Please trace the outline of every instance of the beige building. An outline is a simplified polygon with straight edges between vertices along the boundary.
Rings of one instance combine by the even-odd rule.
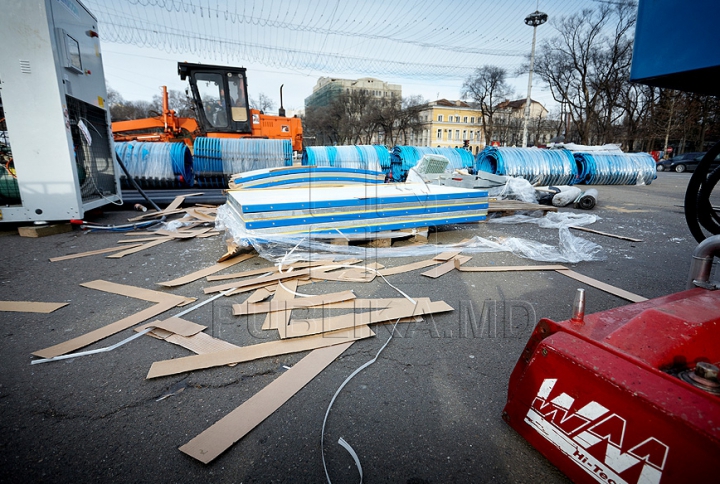
[[[522,142],[522,136],[524,127],[525,109],[528,100],[524,98],[516,101],[505,100],[497,105],[494,116],[493,142],[503,146],[520,146]],[[528,129],[528,143],[534,145],[543,145],[555,135],[549,130],[547,124],[548,110],[539,102],[531,99]]]
[[[407,140],[409,145],[456,148],[467,146],[472,153],[476,154],[484,148],[484,137],[482,129],[481,111],[460,100],[453,101],[444,99],[429,102],[420,113],[421,128],[414,132],[411,139]]]
[[[365,91],[372,96],[378,98],[395,96],[400,99],[402,96],[402,89],[401,85],[388,83],[378,79],[367,77],[355,80],[344,79],[325,77],[320,77],[313,89],[313,93],[305,99],[305,107],[309,108],[325,106],[329,105],[332,101],[343,93],[348,94],[355,91]]]

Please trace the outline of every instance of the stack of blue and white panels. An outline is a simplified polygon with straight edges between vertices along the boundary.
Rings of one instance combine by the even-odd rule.
[[[258,235],[315,236],[338,237],[338,233],[349,235],[364,235],[369,237],[378,232],[385,231],[483,221],[487,217],[488,200],[486,191],[425,184],[357,184],[338,186],[307,185],[303,187],[287,188],[241,189],[228,192],[227,204],[231,212],[248,232]]]
[[[230,188],[250,189],[269,188],[276,188],[298,186],[340,185],[357,183],[364,184],[378,184],[384,182],[385,176],[383,172],[370,170],[332,167],[296,166],[291,167],[269,168],[240,173],[232,176],[230,182]]]

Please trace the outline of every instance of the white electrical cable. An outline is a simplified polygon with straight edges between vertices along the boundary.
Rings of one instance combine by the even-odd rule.
[[[324,439],[326,423],[331,409],[338,395],[351,379],[363,370],[375,362],[379,356],[392,339],[395,333],[396,327],[400,320],[400,317],[392,327],[391,333],[388,339],[378,351],[374,358],[370,360],[358,368],[344,380],[333,396],[329,404],[324,417],[321,433],[321,452],[323,465],[328,484],[332,484],[331,483],[325,459],[324,448]],[[359,458],[350,445],[341,437],[338,443],[344,447],[351,455],[355,461],[357,467],[360,474],[360,483],[362,484],[363,474]]]

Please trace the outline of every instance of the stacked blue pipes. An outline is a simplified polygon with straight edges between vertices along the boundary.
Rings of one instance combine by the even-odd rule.
[[[227,186],[227,181],[231,175],[254,170],[292,165],[292,146],[290,140],[255,139],[245,138],[217,138],[197,137],[194,143],[194,172],[197,185],[201,187],[216,187],[223,188]]]
[[[550,150],[535,148],[487,147],[477,155],[475,162],[476,170],[497,174],[527,179],[531,184],[546,185],[571,185],[577,177],[577,167],[572,152],[564,149],[558,150]]]
[[[617,185],[649,184],[656,178],[655,163],[648,153],[628,153],[608,151],[576,152],[565,149],[552,149],[497,147],[488,147],[477,155],[475,162],[475,170],[496,174],[523,178],[536,185],[570,185],[574,184]]]
[[[578,169],[577,183],[597,185],[626,185],[649,184],[657,177],[656,170],[656,163],[650,154],[645,153],[585,152],[573,152]]]
[[[183,142],[171,143],[129,141],[131,142],[115,142],[115,150],[133,179],[141,186],[145,188],[175,188],[192,186],[194,177],[193,170],[193,157],[188,147]],[[123,184],[130,188],[129,183],[123,175]]]
[[[348,168],[375,171],[382,171],[387,172],[390,168],[390,154],[386,147],[382,145],[350,145],[346,146],[328,146],[306,147],[302,159],[302,165],[310,166]]]
[[[450,162],[450,167],[454,169],[472,169],[474,164],[473,154],[461,148],[420,147],[416,146],[402,146],[398,145],[393,148],[391,156],[391,170],[394,181],[404,181],[410,169],[415,166],[422,157],[427,154],[435,154],[445,156]]]

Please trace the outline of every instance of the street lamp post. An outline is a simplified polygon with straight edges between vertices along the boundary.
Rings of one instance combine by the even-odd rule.
[[[528,83],[527,96],[525,109],[524,124],[522,140],[522,147],[527,147],[528,130],[528,126],[530,114],[531,97],[532,79],[534,63],[536,36],[536,30],[538,26],[544,24],[548,18],[547,14],[540,12],[536,10],[524,19],[525,24],[533,27],[533,35],[531,52]]]

